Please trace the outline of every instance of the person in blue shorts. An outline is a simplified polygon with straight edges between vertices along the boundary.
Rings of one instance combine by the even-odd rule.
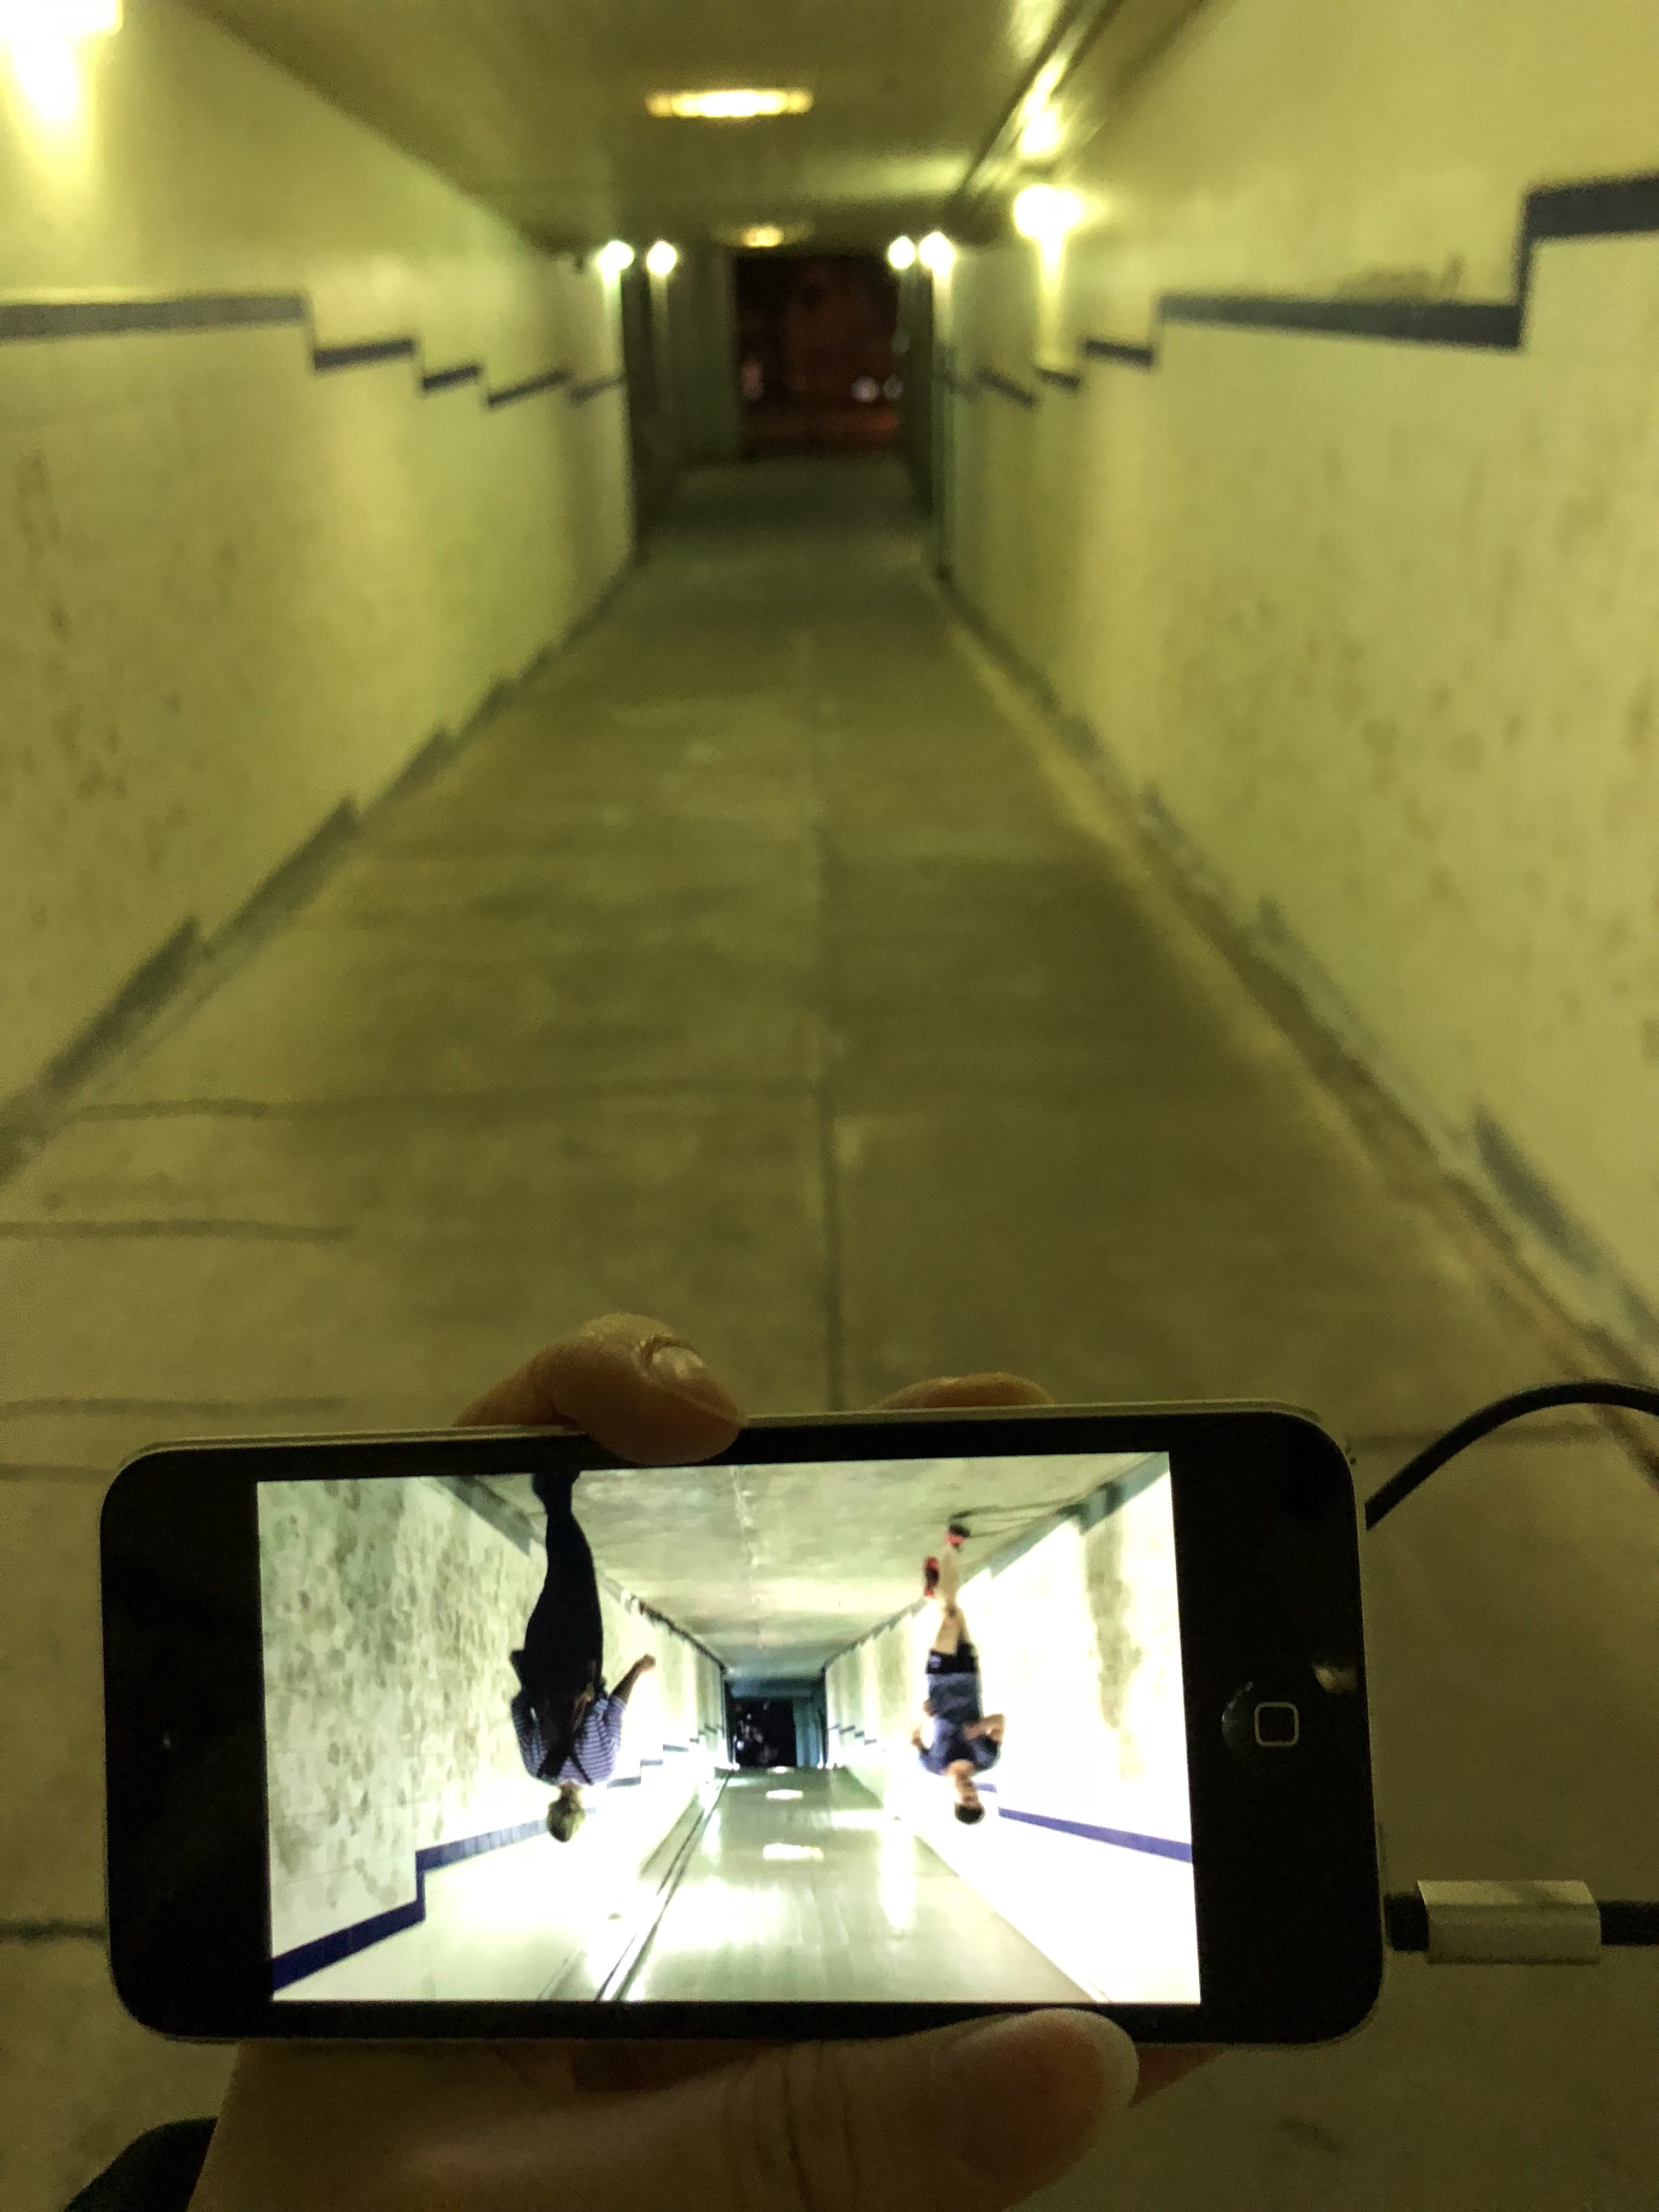
[[[985,1809],[975,1786],[977,1775],[994,1765],[1000,1758],[1005,1728],[1004,1715],[981,1713],[978,1654],[969,1636],[965,1619],[957,1602],[959,1549],[969,1532],[960,1522],[951,1522],[942,1555],[925,1561],[923,1589],[940,1605],[939,1620],[927,1661],[927,1693],[922,1705],[923,1720],[909,1738],[925,1769],[950,1778],[956,1800],[956,1820],[971,1825],[983,1820]]]

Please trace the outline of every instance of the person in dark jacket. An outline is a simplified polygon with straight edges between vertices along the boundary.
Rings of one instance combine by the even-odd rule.
[[[556,1786],[546,1815],[549,1832],[558,1842],[570,1841],[585,1817],[580,1788],[607,1781],[617,1763],[624,1711],[635,1682],[656,1663],[651,1654],[643,1655],[609,1693],[604,1683],[604,1632],[594,1561],[586,1537],[573,1511],[575,1476],[538,1473],[532,1486],[546,1514],[546,1565],[544,1587],[526,1629],[523,1647],[509,1655],[520,1686],[510,1703],[511,1716],[526,1771]]]

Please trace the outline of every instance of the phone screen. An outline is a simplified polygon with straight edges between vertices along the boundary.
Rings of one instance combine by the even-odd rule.
[[[1200,1996],[1171,1481],[1167,1455],[1042,1455],[505,1474],[261,1481],[258,1502],[269,1854],[270,1990],[277,2001],[911,2002],[1198,2004]]]

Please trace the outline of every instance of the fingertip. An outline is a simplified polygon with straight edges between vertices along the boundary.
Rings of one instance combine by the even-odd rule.
[[[950,1377],[935,1377],[909,1385],[879,1401],[880,1409],[908,1410],[927,1409],[1013,1408],[1054,1404],[1050,1393],[1029,1377],[999,1371]]]

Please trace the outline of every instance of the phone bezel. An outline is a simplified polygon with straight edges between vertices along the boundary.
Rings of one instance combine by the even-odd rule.
[[[1100,2006],[1142,2043],[1279,2045],[1332,2040],[1363,2025],[1380,1995],[1384,1954],[1370,1753],[1356,1500],[1346,1455],[1310,1413],[1276,1405],[937,1409],[757,1419],[709,1465],[935,1455],[972,1457],[1020,1453],[1168,1453],[1175,1525],[1202,1996],[1197,2006]],[[109,1948],[117,1994],[143,2026],[189,2040],[339,2038],[469,2039],[548,2035],[759,2039],[886,2035],[1030,2007],[924,2002],[311,2003],[269,1995],[269,1893],[255,1482],[264,1480],[627,1467],[580,1434],[550,1430],[455,1430],[368,1437],[278,1437],[160,1446],[126,1462],[106,1498],[101,1528],[106,1676]],[[1246,1683],[1269,1695],[1293,1692],[1314,1719],[1291,1757],[1257,1757],[1223,1735],[1221,1711]],[[1256,1553],[1287,1543],[1297,1565],[1267,1566]]]

